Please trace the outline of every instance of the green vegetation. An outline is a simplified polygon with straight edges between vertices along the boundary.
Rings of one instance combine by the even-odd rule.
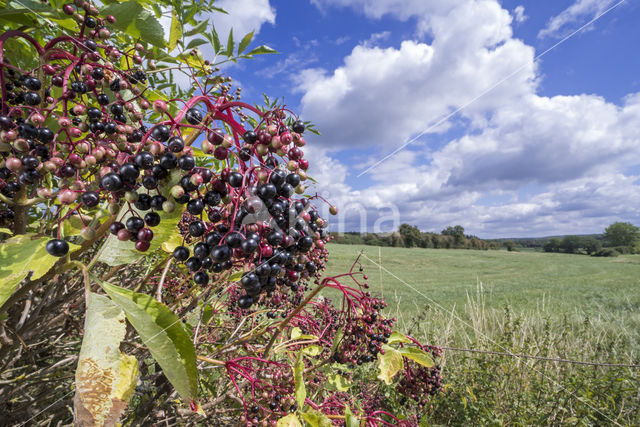
[[[640,363],[640,295],[637,291],[639,282],[640,255],[622,255],[616,258],[596,258],[577,255],[534,252],[482,251],[413,249],[331,245],[328,273],[343,271],[350,266],[360,249],[366,251],[362,261],[372,292],[383,293],[389,304],[388,315],[397,316],[400,328],[439,346],[597,362]],[[640,370],[631,368],[585,366],[496,355],[445,350],[442,359],[444,382],[447,386],[446,393],[435,398],[426,418],[430,423],[462,425],[542,424],[603,425],[640,423]]]

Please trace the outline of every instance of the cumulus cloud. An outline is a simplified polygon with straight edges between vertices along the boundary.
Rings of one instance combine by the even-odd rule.
[[[561,233],[596,232],[613,220],[639,220],[640,187],[633,176],[626,176],[624,171],[640,163],[640,94],[631,94],[618,106],[596,95],[540,96],[537,92],[538,75],[533,48],[512,37],[513,17],[494,0],[417,1],[381,2],[370,0],[315,0],[318,7],[351,6],[376,19],[387,14],[403,21],[413,17],[432,34],[432,41],[404,40],[399,46],[383,48],[363,43],[355,47],[336,70],[309,68],[300,73],[296,82],[301,94],[302,115],[314,119],[324,136],[309,146],[323,146],[310,154],[323,184],[328,183],[327,193],[336,203],[350,206],[338,222],[337,229],[372,229],[384,212],[396,212],[402,221],[417,225],[426,230],[441,230],[444,226],[459,223],[473,233],[485,236],[539,235]],[[355,177],[358,166],[369,165],[485,91],[516,70],[521,70],[400,153],[378,165],[359,182]],[[343,154],[353,147],[365,158],[355,164],[346,160]],[[516,20],[524,20],[524,8],[513,11]],[[490,195],[499,193],[504,196],[493,200]],[[393,220],[385,224],[393,230]]]
[[[515,8],[514,9],[514,18],[517,23],[521,23],[527,20],[528,18],[529,17],[525,15],[525,10],[524,6],[520,5]]]
[[[587,22],[599,15],[616,3],[617,0],[577,0],[570,6],[559,14],[550,18],[547,25],[539,32],[538,37],[563,37],[569,31],[573,29],[571,27],[582,21]]]

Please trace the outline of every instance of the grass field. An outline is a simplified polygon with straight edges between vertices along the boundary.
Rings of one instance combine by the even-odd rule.
[[[347,271],[361,251],[365,251],[360,260],[372,292],[382,293],[389,304],[386,315],[398,317],[397,328],[435,345],[605,363],[640,363],[640,255],[623,255],[614,259],[553,253],[418,249],[340,245],[329,245],[330,259],[326,273],[333,276]],[[640,369],[595,367],[452,351],[443,352],[442,360],[447,392],[436,400],[427,416],[430,422],[438,424],[506,425],[557,424],[582,425],[640,425]]]

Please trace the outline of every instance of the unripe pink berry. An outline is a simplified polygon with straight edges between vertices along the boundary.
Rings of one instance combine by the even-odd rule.
[[[70,204],[75,202],[77,198],[77,194],[73,191],[68,189],[64,189],[59,192],[58,196],[58,200],[63,204]]]
[[[17,171],[22,167],[22,163],[20,159],[13,157],[11,157],[6,159],[5,163],[5,167],[12,171],[16,172]]]

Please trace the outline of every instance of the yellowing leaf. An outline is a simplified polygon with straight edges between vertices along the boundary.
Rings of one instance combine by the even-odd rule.
[[[400,333],[396,331],[394,331],[388,339],[387,344],[398,343],[411,343],[411,340],[406,337],[405,335]]]
[[[175,9],[172,14],[172,17],[170,30],[170,34],[168,46],[168,50],[171,51],[177,46],[178,42],[182,39],[182,35],[183,31],[182,25],[176,14]]]
[[[126,333],[125,313],[108,298],[91,292],[88,298],[87,314],[85,320],[85,331],[76,372],[76,391],[74,402],[77,426],[114,426],[124,411],[134,391],[137,380],[138,366],[135,357],[120,353],[119,346]]]
[[[331,427],[332,425],[331,420],[321,413],[311,408],[307,411],[301,414],[307,426],[312,427]]]
[[[424,366],[429,368],[434,366],[434,362],[430,354],[418,348],[412,347],[406,347],[398,350],[403,356],[416,362]]]
[[[295,388],[296,401],[299,409],[301,410],[304,405],[306,397],[306,390],[304,382],[304,360],[302,352],[299,352],[297,358],[296,362],[293,369],[294,372]]]
[[[328,375],[326,386],[330,389],[335,390],[339,392],[345,392],[350,388],[351,384],[346,378],[338,374]]]
[[[349,406],[345,406],[345,427],[358,427],[360,426],[360,422],[358,418],[353,414]]]
[[[321,354],[323,350],[323,348],[317,345],[308,345],[302,349],[302,352],[306,355],[314,357],[317,356]]]
[[[380,372],[377,378],[386,383],[384,384],[390,385],[394,376],[404,367],[402,355],[399,351],[391,347],[384,345],[385,354],[379,353],[378,356],[378,367]]]
[[[181,320],[166,306],[148,295],[135,292],[95,279],[118,306],[124,310],[126,317],[136,330],[165,375],[185,402],[195,401],[197,397],[197,370],[195,349],[190,335],[186,330]]]
[[[34,271],[30,280],[35,280],[46,274],[49,270],[60,258],[49,255],[45,248],[47,242],[52,238],[48,237],[37,237],[32,232],[24,235],[17,235],[6,240],[0,244],[0,308],[16,289],[20,283],[27,275],[30,271]],[[80,246],[69,243],[70,253],[74,252]]]
[[[277,427],[302,427],[302,425],[295,414],[292,413],[284,417],[279,419],[277,422]]]

